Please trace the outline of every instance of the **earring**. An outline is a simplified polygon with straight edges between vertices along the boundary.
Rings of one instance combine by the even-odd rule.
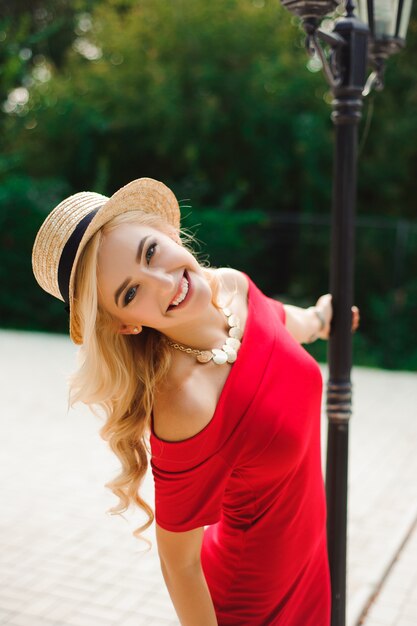
[[[132,330],[133,334],[138,334],[140,331],[138,327],[136,325]]]

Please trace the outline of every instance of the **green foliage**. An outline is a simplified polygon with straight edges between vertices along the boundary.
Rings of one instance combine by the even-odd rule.
[[[0,285],[0,321],[2,326],[20,329],[38,329],[54,331],[64,331],[67,327],[66,313],[63,314],[64,304],[40,290],[33,276],[31,268],[31,253],[35,234],[48,213],[69,191],[68,185],[60,180],[33,180],[26,177],[9,177],[5,182],[0,184]]]
[[[359,189],[358,202],[359,213],[398,217],[416,219],[415,203],[412,199],[417,196],[417,178],[415,174],[417,167],[417,117],[415,113],[417,102],[417,74],[415,61],[417,53],[417,4],[414,3],[405,49],[387,61],[384,90],[369,97],[365,105],[364,118],[370,115],[370,129],[361,153],[358,180]]]
[[[265,213],[257,211],[236,212],[227,207],[218,208],[200,208],[188,213],[182,209],[183,218],[182,222],[186,230],[192,233],[197,244],[194,248],[200,261],[204,263],[208,262],[217,267],[231,266],[238,267],[243,271],[250,273],[254,268],[264,250],[264,242],[262,237],[254,237],[254,231],[262,230],[269,221]],[[199,232],[203,233],[204,241],[199,239]]]
[[[329,194],[323,173],[329,170],[330,127],[325,103],[318,98],[325,90],[318,75],[300,73],[300,34],[289,26],[289,15],[274,1],[253,3],[246,0],[191,0],[142,0],[138,2],[101,2],[91,14],[91,28],[68,49],[65,66],[59,73],[51,64],[52,80],[34,84],[24,117],[14,119],[11,150],[25,155],[24,167],[32,176],[45,176],[51,171],[69,180],[74,189],[102,186],[108,192],[140,174],[162,177],[169,183],[174,183],[180,196],[192,197],[194,201],[217,204],[233,190],[241,207],[284,208],[299,210],[328,202]],[[293,188],[304,189],[306,182],[309,190],[295,199]]]
[[[417,344],[415,340],[415,333],[417,314],[417,279],[409,281],[406,285],[382,294],[375,293],[371,295],[369,313],[374,323],[368,334],[370,345],[375,357],[376,362],[383,367],[391,369],[399,368],[417,370]]]

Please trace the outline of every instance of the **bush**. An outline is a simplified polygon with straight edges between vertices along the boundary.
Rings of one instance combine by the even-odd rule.
[[[66,313],[62,315],[64,304],[42,291],[38,286],[33,275],[31,265],[31,253],[35,235],[46,215],[69,191],[67,182],[57,179],[34,180],[28,177],[19,176],[10,178],[0,183],[0,248],[1,252],[0,269],[0,315],[1,325],[8,328],[59,331],[64,332],[67,328]]]

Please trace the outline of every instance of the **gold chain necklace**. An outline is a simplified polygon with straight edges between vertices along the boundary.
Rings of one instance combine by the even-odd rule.
[[[226,340],[221,349],[215,348],[208,350],[201,350],[189,347],[179,343],[168,340],[168,346],[185,353],[195,355],[198,363],[207,363],[212,360],[216,364],[221,365],[225,363],[235,363],[238,351],[241,345],[241,341],[243,332],[240,326],[240,320],[238,316],[232,313],[228,307],[219,307],[226,317],[229,329],[228,332],[229,336]]]

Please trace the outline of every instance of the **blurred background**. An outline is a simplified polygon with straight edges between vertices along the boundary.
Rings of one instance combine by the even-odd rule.
[[[276,0],[15,0],[11,2],[0,1],[0,324],[2,328],[67,332],[67,319],[63,304],[41,291],[31,273],[31,250],[36,232],[48,212],[65,196],[85,189],[109,195],[134,178],[148,176],[160,179],[173,189],[183,208],[183,225],[197,235],[199,256],[215,266],[228,265],[248,272],[265,292],[293,304],[308,306],[328,290],[333,131],[330,119],[330,94],[317,62],[306,59],[303,32]],[[361,328],[354,338],[354,362],[359,365],[417,371],[417,67],[417,6],[415,2],[405,50],[388,61],[385,91],[366,98],[360,132],[357,226],[355,303],[361,308]],[[325,359],[326,342],[318,342],[307,348],[320,361]]]

